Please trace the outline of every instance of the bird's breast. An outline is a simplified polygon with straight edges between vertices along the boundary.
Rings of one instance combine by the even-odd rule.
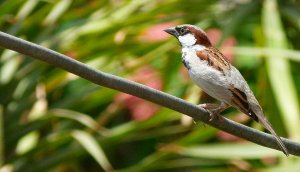
[[[196,51],[187,49],[183,49],[182,54],[182,60],[189,72],[189,74],[192,80],[205,92],[211,96],[219,100],[224,101],[224,99],[226,99],[230,98],[231,94],[229,90],[226,88],[229,88],[229,84],[225,76],[219,71],[215,69],[208,65],[208,61],[202,60],[196,55]]]

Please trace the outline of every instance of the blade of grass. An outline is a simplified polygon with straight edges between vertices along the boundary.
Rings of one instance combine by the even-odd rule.
[[[76,130],[71,133],[74,138],[81,144],[98,163],[105,171],[110,171],[113,169],[106,156],[104,152],[97,142],[93,136],[86,132],[80,130]]]
[[[16,149],[16,153],[19,155],[21,155],[28,152],[29,151],[33,149],[37,146],[39,138],[39,136],[40,136],[38,131],[34,131],[32,132],[31,132],[27,134],[21,138],[19,139]]]
[[[50,26],[48,25],[53,25],[57,20],[70,6],[72,2],[72,0],[65,0],[63,1],[58,1],[58,2],[53,8],[42,23],[45,25]]]
[[[278,54],[266,59],[267,69],[273,91],[274,91],[275,97],[282,115],[281,117],[287,130],[290,137],[294,139],[300,140],[299,132],[300,130],[299,105],[299,101],[296,92],[290,70],[290,66],[288,60],[280,57],[281,56],[282,55]],[[266,38],[266,47],[272,48],[287,49],[288,45],[287,40],[285,36],[284,30],[281,23],[278,8],[275,0],[265,0],[263,6],[262,21],[264,31]],[[275,58],[275,56],[279,57],[280,58]]]
[[[94,119],[89,116],[88,115],[73,111],[64,109],[53,109],[48,112],[48,113],[55,116],[60,117],[71,119],[76,121],[93,130],[95,130],[99,129],[99,125],[98,124]]]
[[[295,171],[299,171],[300,167],[300,160],[298,157],[297,159],[293,159],[293,161],[287,161],[284,163],[282,163],[276,166],[273,166],[267,169],[265,169],[262,171],[269,172],[279,172],[288,171],[292,172]]]
[[[61,41],[66,43],[61,46],[67,47],[71,43],[78,38],[83,35],[101,32],[102,31],[118,23],[122,23],[129,16],[139,7],[144,4],[145,4],[149,1],[148,0],[146,1],[129,1],[120,8],[109,15],[105,17],[104,18],[105,13],[98,13],[100,14],[96,17],[92,14],[90,19],[83,25],[80,27],[73,27],[66,30],[61,33],[61,34],[57,37],[62,39]]]
[[[272,151],[272,149],[266,148],[264,148],[255,144],[249,143],[241,143],[225,144],[221,143],[223,144],[215,144],[203,145],[188,147],[178,147],[178,149],[174,151],[181,155],[188,156],[203,158],[216,159],[232,159],[236,158],[241,159],[239,158],[246,159],[258,159],[262,157],[279,156],[284,156],[282,153],[278,152]]]
[[[11,56],[9,60],[6,60],[2,67],[0,69],[0,84],[6,84],[10,81],[11,81],[15,74],[18,69],[18,68],[21,63],[23,59],[18,55],[14,53],[11,53],[10,56]]]
[[[300,62],[300,51],[287,49],[273,48],[269,48],[251,47],[234,47],[233,50],[234,54],[240,56],[238,55],[256,56],[260,57],[263,56],[267,58],[282,58]],[[224,52],[230,51],[233,49],[231,48],[227,48],[229,49],[224,49]]]
[[[17,31],[21,28],[24,21],[30,14],[34,9],[37,5],[39,1],[40,0],[29,0],[25,2],[22,6],[18,12],[16,16],[17,21],[14,25],[13,24],[10,28],[8,32],[13,34],[16,33],[17,33]]]

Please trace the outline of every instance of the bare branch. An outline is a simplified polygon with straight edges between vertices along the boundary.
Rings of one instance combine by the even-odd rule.
[[[148,87],[132,81],[96,70],[84,64],[69,57],[32,43],[7,34],[0,31],[0,46],[40,60],[58,67],[92,82],[99,85],[113,89],[133,95],[160,105],[184,114],[208,124],[214,127],[234,135],[245,139],[263,146],[275,149],[280,150],[275,140],[272,135],[265,133],[243,125],[222,117],[217,120],[209,121],[209,114],[204,110],[194,105],[176,97]],[[286,139],[283,140],[290,154],[300,156],[300,144],[296,142]]]

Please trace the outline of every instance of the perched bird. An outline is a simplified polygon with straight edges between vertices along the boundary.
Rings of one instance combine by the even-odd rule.
[[[238,70],[233,66],[230,63],[220,51],[212,45],[209,39],[204,31],[196,26],[186,24],[184,25],[179,25],[175,27],[169,28],[164,31],[172,35],[178,39],[182,47],[182,61],[184,65],[188,70],[190,76],[195,83],[205,92],[212,97],[222,102],[219,104],[202,104],[200,106],[206,109],[214,109],[209,111],[211,119],[212,120],[224,110],[231,106],[246,114],[256,121],[262,124],[275,138],[279,146],[285,155],[289,154],[283,142],[273,129],[265,116],[264,117],[263,111],[250,88],[245,80]]]

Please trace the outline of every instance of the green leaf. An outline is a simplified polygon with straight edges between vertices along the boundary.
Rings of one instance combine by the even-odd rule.
[[[216,144],[202,145],[190,147],[185,147],[179,148],[179,151],[174,151],[182,155],[202,158],[217,159],[241,159],[239,158],[248,159],[258,159],[263,157],[280,156],[284,156],[282,152],[267,148],[251,143],[241,143],[225,144],[221,143],[223,144]]]
[[[67,9],[68,9],[72,2],[72,0],[65,0],[61,1],[58,1],[58,2],[53,8],[49,14],[47,16],[43,22],[43,24],[48,25],[53,25],[61,15],[63,15],[64,11],[65,13]]]
[[[278,54],[271,57],[267,58],[267,69],[273,91],[281,113],[283,121],[290,137],[295,139],[300,140],[299,132],[300,130],[299,103],[299,101],[297,96],[296,91],[290,70],[290,65],[288,60],[284,58],[281,58],[282,54]],[[287,49],[289,45],[285,36],[285,32],[282,25],[277,7],[276,0],[265,0],[263,6],[263,13],[262,17],[263,27],[266,39],[266,47],[270,48]]]
[[[16,149],[16,153],[20,155],[21,155],[35,148],[38,143],[39,137],[39,133],[36,131],[32,131],[34,132],[31,132],[22,137],[19,141]]]
[[[63,109],[53,109],[49,111],[50,114],[55,116],[60,117],[66,118],[74,120],[91,129],[96,130],[100,128],[98,124],[94,119],[89,116],[85,114],[74,111]]]
[[[254,57],[252,56],[259,56],[257,57],[263,56],[267,58],[272,58],[270,59],[277,58],[282,58],[300,62],[300,51],[288,49],[272,48],[251,47],[243,47],[240,46],[233,48],[234,54],[237,55],[242,56],[242,55]]]
[[[103,169],[107,171],[111,171],[113,169],[106,156],[100,145],[97,142],[93,136],[86,132],[80,130],[76,130],[71,133],[71,134],[86,150],[86,151],[90,153],[90,154],[98,163]]]

